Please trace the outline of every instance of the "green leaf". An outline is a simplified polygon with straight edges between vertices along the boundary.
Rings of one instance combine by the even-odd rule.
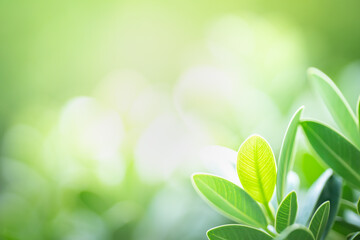
[[[341,92],[329,77],[323,73],[319,70],[311,67],[308,71],[308,74],[311,81],[315,86],[316,89],[320,94],[333,118],[342,131],[352,140],[354,144],[360,148],[360,137],[357,125],[358,125],[357,120],[350,106]]]
[[[279,235],[275,238],[273,239],[276,240],[314,240],[314,238],[311,232],[306,228],[300,225],[296,224],[295,224],[293,225],[292,225],[286,229]]]
[[[313,148],[325,163],[330,167],[339,175],[351,185],[356,188],[360,188],[360,151],[352,144],[338,133],[330,128],[322,124],[316,122],[308,121],[304,121],[300,123],[309,141]]]
[[[243,223],[266,229],[267,223],[266,218],[262,210],[256,201],[251,198],[243,189],[231,182],[222,178],[216,176],[205,174],[194,174],[192,178],[194,188],[213,206],[222,213],[228,217],[240,223]]]
[[[293,192],[289,193],[286,197],[281,203],[277,211],[276,217],[275,228],[278,233],[282,232],[286,228],[294,223],[296,216],[298,207],[296,194],[293,190]]]
[[[360,240],[360,232],[356,232],[352,234],[351,234],[349,238],[347,239],[352,240]]]
[[[315,239],[315,240],[319,240],[324,232],[328,220],[330,208],[330,202],[328,201],[326,201],[317,209],[312,218],[310,222],[309,228],[311,232],[312,232]]]
[[[334,223],[333,228],[332,226],[332,231],[334,231],[341,234],[346,236],[347,235],[350,233],[356,232],[360,230],[359,227],[353,224],[346,222],[343,218],[339,218],[339,216]]]
[[[248,138],[240,147],[238,154],[237,166],[237,170],[240,181],[244,189],[257,201],[261,203],[266,204],[270,201],[274,191],[276,180],[276,171],[275,160],[274,155],[270,146],[263,138],[257,135],[253,135]]]
[[[321,194],[324,190],[329,180],[333,174],[333,171],[330,169],[328,169],[315,181],[309,189],[306,195],[305,199],[299,202],[300,204],[299,208],[301,209],[297,218],[297,222],[304,225],[308,225],[310,219],[316,208],[316,205],[319,199]]]
[[[272,238],[271,236],[264,232],[258,229],[251,227],[243,225],[239,225],[232,224],[228,225],[225,225],[217,227],[210,229],[207,233],[208,238],[211,240],[264,240],[271,240]]]
[[[325,228],[322,239],[324,239],[334,223],[337,213],[339,208],[342,190],[342,183],[341,179],[333,174],[332,170],[328,169],[320,177],[311,187],[308,192],[306,198],[299,202],[301,203],[299,209],[301,209],[297,222],[302,223],[300,224],[308,225],[311,217],[315,211],[323,202],[328,201],[330,202],[330,211],[328,221]]]
[[[278,164],[277,179],[276,190],[277,188],[277,200],[279,204],[284,197],[286,186],[287,176],[292,167],[293,163],[293,152],[297,130],[302,111],[303,111],[303,107],[300,107],[295,113],[291,119],[285,134],[280,152]]]
[[[360,196],[359,199],[357,203],[357,211],[360,216]]]
[[[356,204],[345,199],[341,199],[340,204],[340,211],[343,212],[345,210],[349,210],[355,213],[357,213],[357,209]],[[344,192],[343,195],[342,197],[344,197]]]

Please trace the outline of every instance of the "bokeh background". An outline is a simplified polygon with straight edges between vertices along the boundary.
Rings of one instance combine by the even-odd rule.
[[[305,105],[304,117],[319,119],[333,125],[329,114],[306,80],[306,69],[311,66],[318,67],[332,77],[354,108],[360,92],[360,2],[356,0],[312,1],[256,0],[216,1],[210,0],[187,1],[146,0],[102,1],[55,1],[35,0],[31,1],[1,0],[0,5],[0,239],[42,239],[91,240],[95,239],[154,240],[206,239],[205,230],[228,221],[205,204],[192,189],[190,177],[193,172],[205,171],[238,181],[233,167],[237,150],[243,140],[252,133],[262,134],[270,143],[277,157],[286,127],[291,116],[298,107]],[[294,171],[291,179],[292,185],[301,188],[308,187],[324,169],[300,135]]]

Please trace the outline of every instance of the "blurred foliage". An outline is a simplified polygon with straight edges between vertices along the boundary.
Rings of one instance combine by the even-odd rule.
[[[244,1],[144,1],[16,1],[2,0],[0,6],[0,234],[5,239],[199,239],[207,228],[227,222],[201,203],[191,188],[189,177],[191,172],[209,169],[208,155],[200,155],[198,151],[209,145],[223,145],[236,150],[245,137],[255,132],[265,136],[278,153],[282,137],[292,112],[305,103],[304,116],[328,120],[329,116],[321,102],[310,92],[304,70],[309,66],[316,66],[334,78],[354,109],[360,90],[360,34],[359,1]],[[316,162],[316,156],[300,141],[295,167],[302,187],[308,187],[325,169]],[[224,170],[222,159],[215,159],[219,167],[210,166],[214,172]]]

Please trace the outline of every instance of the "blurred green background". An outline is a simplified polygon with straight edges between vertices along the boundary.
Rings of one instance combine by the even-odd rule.
[[[228,221],[204,204],[191,187],[190,174],[199,171],[211,172],[237,181],[233,167],[235,151],[248,135],[255,133],[263,135],[271,144],[277,156],[290,115],[301,105],[305,105],[305,116],[319,119],[332,124],[329,114],[311,89],[306,79],[306,69],[310,66],[318,67],[332,77],[354,108],[360,92],[360,1],[328,1],[241,0],[233,1],[141,1],[18,1],[0,0],[0,239],[92,239],[155,240],[205,239],[205,230]],[[295,171],[291,178],[295,187],[308,187],[324,169],[300,135]]]

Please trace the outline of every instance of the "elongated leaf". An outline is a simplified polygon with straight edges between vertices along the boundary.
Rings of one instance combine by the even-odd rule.
[[[350,233],[356,232],[360,230],[359,227],[351,223],[345,221],[343,218],[337,217],[332,228],[332,231],[334,231],[343,235],[346,236]]]
[[[293,224],[295,221],[296,216],[298,207],[296,194],[293,190],[293,192],[289,193],[286,197],[281,203],[277,211],[275,224],[275,228],[278,233],[282,232],[285,229],[289,226]]]
[[[271,240],[272,238],[271,236],[264,232],[258,229],[251,227],[243,225],[239,225],[231,224],[229,225],[225,225],[217,227],[210,229],[207,233],[208,239],[213,240],[266,240]]]
[[[357,208],[356,204],[353,203],[345,199],[341,199],[340,203],[340,207],[339,211],[344,212],[344,210],[349,210],[355,213],[357,213]],[[344,194],[343,192],[343,196],[344,198]]]
[[[293,225],[292,225],[286,229],[279,235],[275,238],[273,239],[276,240],[314,240],[314,238],[311,232],[306,228],[300,225],[296,224],[295,224]]]
[[[357,120],[350,106],[341,92],[329,77],[327,76],[319,70],[314,68],[309,68],[308,73],[309,77],[312,83],[314,83],[316,89],[320,94],[333,118],[342,131],[346,134],[353,143],[360,148],[360,137],[359,132],[357,126]]]
[[[253,135],[248,138],[240,147],[238,154],[237,170],[239,177],[241,183],[244,188],[256,201],[266,204],[270,201],[274,191],[276,180],[276,171],[275,160],[274,155],[270,146],[263,138],[257,135]]]
[[[194,174],[192,178],[194,187],[209,203],[222,213],[228,217],[240,223],[245,223],[257,227],[266,228],[267,224],[266,218],[262,210],[256,201],[251,198],[245,191],[236,185],[229,181],[219,177],[211,175],[205,174]]]
[[[328,201],[326,201],[317,209],[312,218],[310,222],[309,228],[311,232],[312,232],[315,239],[315,240],[319,240],[324,232],[328,220],[330,208],[330,202]]]
[[[328,233],[332,227],[336,218],[340,204],[342,189],[342,179],[334,175],[332,175],[328,180],[320,196],[316,205],[316,209],[317,208],[323,203],[327,201],[331,202],[330,203],[330,209],[329,216],[325,229],[321,238],[321,239],[325,239]]]
[[[299,201],[300,204],[299,209],[301,209],[297,218],[296,222],[297,222],[304,225],[308,225],[309,222],[312,215],[317,207],[316,205],[321,195],[333,174],[333,171],[330,169],[328,169],[315,181],[309,189],[304,200],[303,198],[302,201]]]
[[[348,239],[351,240],[360,240],[360,232],[356,232],[352,234],[351,234]]]
[[[360,151],[356,147],[335,131],[328,127],[322,124],[316,122],[308,121],[302,121],[301,124],[308,139],[308,140],[314,149],[325,163],[330,167],[339,175],[351,185],[356,188],[360,188]]]
[[[297,130],[302,111],[303,111],[303,107],[300,107],[295,113],[291,119],[284,137],[282,145],[280,152],[278,164],[277,179],[276,190],[277,188],[277,200],[279,204],[283,198],[285,194],[287,176],[292,167],[293,163],[293,152]]]
[[[301,200],[299,209],[301,210],[297,219],[297,222],[304,225],[308,225],[311,217],[315,211],[323,202],[328,201],[330,202],[330,209],[329,218],[324,231],[322,239],[324,239],[327,234],[331,228],[335,220],[339,207],[341,197],[342,187],[342,182],[340,178],[333,175],[332,170],[328,169],[320,177],[311,187],[308,192],[305,199]]]
[[[357,203],[357,211],[360,216],[360,196],[359,199]]]

